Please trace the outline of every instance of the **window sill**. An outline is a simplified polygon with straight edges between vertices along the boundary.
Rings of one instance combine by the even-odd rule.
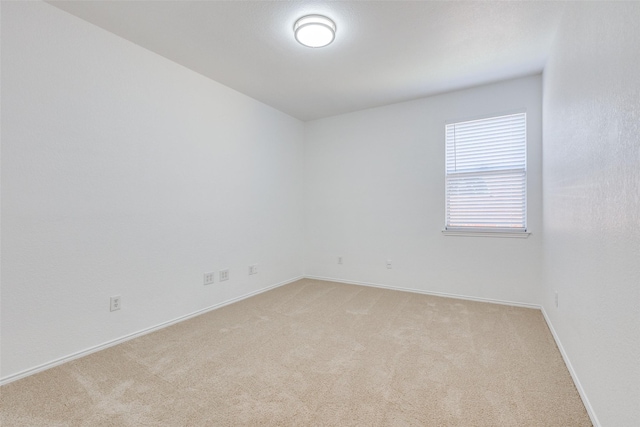
[[[482,231],[460,230],[442,230],[443,235],[448,236],[480,237],[487,237],[510,238],[527,238],[532,233],[524,231],[511,232],[505,231]]]

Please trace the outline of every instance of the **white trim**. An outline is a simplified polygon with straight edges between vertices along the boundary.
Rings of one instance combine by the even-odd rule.
[[[65,363],[88,355],[125,342],[183,321],[225,306],[248,298],[284,285],[294,282],[303,278],[303,276],[299,276],[294,278],[260,289],[241,296],[224,301],[213,305],[153,326],[98,345],[77,352],[37,366],[32,368],[27,369],[0,379],[0,385],[4,385],[9,383],[46,370]]]
[[[550,319],[545,310],[543,305],[539,307],[552,335],[566,365],[587,412],[594,427],[600,427],[601,425],[589,400],[584,389],[581,384],[579,379],[559,338],[552,324]]]
[[[463,122],[475,121],[480,120],[503,116],[509,116],[518,114],[527,113],[527,108],[523,107],[499,112],[488,113],[480,115],[470,116],[457,118],[453,119],[445,120],[445,125],[449,124],[453,124]]]
[[[381,284],[333,278],[305,275],[305,279],[311,279],[364,286],[380,288],[421,294],[457,299],[491,303],[496,304],[527,308],[540,309],[540,305],[528,303],[510,301],[479,297],[474,297],[462,295],[416,289],[412,288],[405,288]]]
[[[451,230],[442,230],[442,234],[448,236],[454,236],[477,237],[487,237],[510,238],[527,238],[531,233],[526,231],[518,232],[510,232],[488,231],[473,231]]]

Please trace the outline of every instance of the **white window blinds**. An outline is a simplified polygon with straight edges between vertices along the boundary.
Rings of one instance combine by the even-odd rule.
[[[521,113],[456,123],[446,124],[446,230],[491,231],[526,231],[526,113]]]

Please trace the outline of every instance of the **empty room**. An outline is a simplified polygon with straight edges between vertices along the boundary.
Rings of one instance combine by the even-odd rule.
[[[640,427],[640,2],[576,1],[0,1],[1,131],[0,426],[462,426]]]

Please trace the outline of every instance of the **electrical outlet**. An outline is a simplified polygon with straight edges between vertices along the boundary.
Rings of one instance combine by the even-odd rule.
[[[386,268],[388,269],[392,269],[392,262],[391,260],[387,260],[386,263]]]
[[[337,260],[338,265],[339,264],[343,264],[343,257],[341,256],[339,256]]]
[[[553,292],[555,292],[555,307],[558,308],[559,306],[559,299],[558,292],[557,290]]]
[[[254,275],[258,273],[258,268],[257,264],[254,264],[249,266],[249,275]]]
[[[214,272],[204,273],[204,285],[214,284],[214,278],[215,274]]]
[[[114,296],[110,298],[110,311],[113,311],[120,310],[121,306],[121,296],[117,295],[119,296]]]
[[[224,281],[229,280],[229,270],[227,269],[223,269],[225,270],[220,270],[219,275],[219,279],[220,281]]]

